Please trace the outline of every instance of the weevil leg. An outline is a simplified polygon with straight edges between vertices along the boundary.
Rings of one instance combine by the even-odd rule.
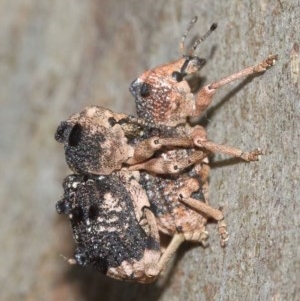
[[[153,277],[155,279],[165,268],[169,262],[174,256],[174,255],[182,243],[187,240],[201,242],[204,246],[208,237],[208,233],[205,231],[193,233],[177,233],[172,237],[171,241],[163,253],[161,257],[157,261],[157,255],[161,253],[155,251],[155,254],[151,253],[145,253],[145,263],[146,275],[151,278]],[[151,212],[152,211],[148,211],[148,213]]]
[[[226,224],[224,220],[224,215],[221,211],[212,207],[207,204],[206,200],[201,201],[201,200],[194,199],[190,197],[191,194],[199,189],[199,182],[194,179],[188,179],[180,190],[178,195],[179,201],[196,211],[209,217],[214,219],[214,220],[218,221],[218,231],[220,238],[220,242],[221,246],[225,246],[229,236],[228,235]],[[203,241],[199,240],[201,242],[205,241],[205,236]],[[191,240],[188,237],[187,240]]]
[[[194,138],[194,142],[195,146],[199,147],[208,152],[215,153],[221,153],[230,155],[239,158],[248,162],[252,161],[256,161],[260,160],[260,156],[264,154],[263,151],[258,148],[253,150],[249,152],[245,152],[237,148],[225,145],[215,143],[195,136]]]
[[[205,247],[208,245],[207,238],[208,240],[209,235],[207,231],[202,229],[201,231],[197,230],[195,230],[191,232],[184,232],[183,234],[185,238],[186,241],[188,241],[200,243]]]
[[[181,202],[195,210],[204,214],[218,221],[218,231],[220,238],[220,243],[222,247],[224,247],[229,237],[227,230],[227,228],[222,211],[221,211],[210,206],[208,204],[198,200],[189,197],[187,198],[179,198]]]
[[[185,158],[176,160],[168,160],[162,156],[157,158],[154,158],[139,164],[134,165],[129,167],[129,170],[144,170],[148,172],[152,172],[156,174],[173,174],[178,173],[182,171],[188,167],[202,161],[207,155],[207,153],[200,151],[194,151],[193,153]]]
[[[165,251],[159,260],[158,265],[159,270],[162,271],[166,267],[168,263],[173,257],[176,252],[180,246],[185,240],[184,234],[180,233],[176,233],[172,238],[171,242],[170,243],[167,247]]]
[[[218,221],[222,220],[224,218],[223,214],[220,210],[216,209],[201,201],[188,197],[190,198],[180,198],[180,201],[185,204],[194,209]]]
[[[213,96],[218,89],[226,85],[239,79],[244,78],[250,75],[261,73],[265,71],[270,67],[274,65],[278,55],[269,55],[268,57],[258,64],[244,69],[228,76],[222,79],[212,83],[205,86],[200,90],[196,96],[196,108],[192,116],[200,116],[207,108],[210,104]]]
[[[145,140],[138,143],[135,149],[133,157],[129,159],[126,163],[130,165],[133,165],[139,163],[148,159],[152,157],[156,151],[157,151],[164,147],[179,147],[188,148],[193,146],[193,141],[192,139],[188,137],[168,138],[161,138],[156,136]]]

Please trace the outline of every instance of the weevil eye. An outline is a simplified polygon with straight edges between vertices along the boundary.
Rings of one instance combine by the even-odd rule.
[[[137,79],[133,81],[130,86],[129,89],[131,93],[135,98],[142,97],[142,98],[150,96],[152,88],[151,85],[138,79]]]
[[[146,83],[143,83],[141,87],[140,94],[143,97],[148,97],[150,95],[151,89],[150,85]]]
[[[181,82],[183,80],[183,76],[181,72],[177,71],[175,71],[172,73],[172,77],[178,82]]]

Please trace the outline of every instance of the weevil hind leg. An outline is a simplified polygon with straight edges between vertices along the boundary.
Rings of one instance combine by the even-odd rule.
[[[200,213],[212,218],[218,222],[218,231],[220,238],[220,243],[222,247],[224,247],[229,237],[227,230],[227,226],[224,220],[224,216],[222,212],[223,211],[218,210],[199,200],[188,197],[186,198],[180,198],[180,201],[191,208]],[[198,241],[202,242],[202,239]]]
[[[221,211],[210,206],[206,203],[190,197],[180,197],[179,200],[186,205],[197,211],[198,211],[215,220],[218,221],[222,220],[224,217],[222,211]]]
[[[200,186],[199,182],[193,178],[189,178],[185,183],[178,193],[178,199],[179,201],[200,214],[203,214],[208,217],[213,219],[218,222],[218,230],[220,238],[220,242],[221,246],[225,246],[226,242],[228,239],[228,234],[226,224],[224,220],[224,216],[222,211],[214,208],[207,204],[207,199],[201,200],[190,197],[192,193],[198,190]],[[197,240],[205,245],[205,239],[201,240]],[[205,182],[202,186],[202,189],[206,184]],[[186,239],[189,240],[191,239]]]
[[[182,172],[185,169],[199,162],[205,158],[206,158],[207,154],[205,152],[201,151],[194,151],[193,153],[185,158],[171,161],[167,160],[163,157],[154,158],[139,164],[134,165],[130,167],[129,166],[129,170],[143,170],[157,174],[174,174]]]
[[[164,147],[191,147],[193,146],[193,142],[191,138],[189,137],[166,138],[161,138],[157,136],[156,136],[144,140],[137,144],[134,151],[133,157],[129,159],[126,163],[130,165],[133,165],[144,161],[152,157],[156,151],[160,150]]]
[[[167,247],[165,251],[161,257],[158,263],[158,267],[160,271],[164,270],[168,263],[174,256],[174,255],[180,246],[185,240],[184,234],[180,233],[176,233],[172,238],[171,241]]]

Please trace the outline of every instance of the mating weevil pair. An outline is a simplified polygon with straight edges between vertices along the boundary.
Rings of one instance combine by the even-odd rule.
[[[183,57],[178,60],[145,72],[131,84],[130,90],[135,98],[139,118],[115,113],[101,107],[91,106],[72,116],[58,127],[55,137],[57,141],[64,143],[66,160],[71,169],[78,174],[67,177],[64,182],[64,196],[57,204],[57,212],[69,215],[77,247],[74,258],[68,262],[84,265],[90,264],[107,275],[117,279],[144,282],[151,282],[155,280],[182,242],[186,240],[205,243],[208,235],[205,226],[209,217],[217,219],[222,246],[228,238],[222,212],[209,206],[207,192],[209,171],[208,156],[212,153],[219,152],[238,157],[247,161],[257,161],[262,151],[243,152],[235,148],[217,144],[207,140],[205,129],[198,125],[192,126],[187,122],[188,117],[201,115],[209,105],[217,89],[233,81],[252,74],[263,72],[275,62],[276,56],[272,55],[258,65],[248,68],[198,89],[197,82],[198,73],[206,62],[195,54],[198,46],[216,27],[215,23],[204,36],[197,40],[189,52],[184,55],[184,41],[196,18],[194,18],[182,38],[181,45]],[[172,236],[170,244],[164,250],[160,243],[160,232]]]

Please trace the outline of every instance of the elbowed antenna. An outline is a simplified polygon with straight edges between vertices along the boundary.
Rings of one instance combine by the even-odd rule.
[[[186,30],[182,36],[180,44],[180,50],[183,56],[193,56],[198,47],[200,43],[202,43],[217,27],[217,23],[213,23],[208,31],[202,36],[198,38],[195,42],[193,46],[189,51],[188,53],[185,53],[185,41],[187,36],[194,25],[197,22],[198,18],[196,15],[191,21],[188,26]]]
[[[210,28],[205,34],[206,35],[204,35],[196,40],[191,50],[192,54],[194,54],[199,44],[200,44],[214,31],[217,27],[217,23],[213,23]]]
[[[183,56],[185,55],[185,48],[184,44],[187,36],[190,31],[196,22],[197,22],[198,18],[196,15],[191,21],[188,26],[186,30],[182,36],[180,44],[180,50]]]

